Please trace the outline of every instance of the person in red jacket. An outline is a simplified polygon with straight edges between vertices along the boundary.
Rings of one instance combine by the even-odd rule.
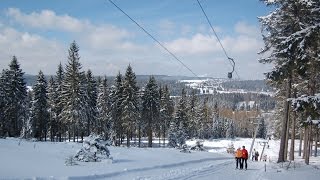
[[[241,162],[242,167],[239,168],[242,169],[243,169],[243,164],[245,166],[245,170],[247,170],[247,165],[248,153],[246,149],[245,150],[245,146],[242,146],[243,150],[242,148],[242,164]]]

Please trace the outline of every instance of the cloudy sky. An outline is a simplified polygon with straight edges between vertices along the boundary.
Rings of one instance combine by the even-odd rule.
[[[143,32],[107,0],[57,0],[53,1],[33,0],[24,1],[14,0],[2,0],[0,4],[0,65],[1,69],[7,68],[13,55],[17,56],[23,70],[26,74],[37,74],[40,69],[46,74],[55,74],[58,63],[67,63],[68,49],[74,39],[80,47],[80,61],[84,70],[91,69],[95,75],[114,75],[119,71],[123,73],[129,63],[137,74],[185,75],[192,76],[194,75],[184,67]],[[232,68],[212,32],[196,0],[115,0],[113,1],[125,11],[161,42],[195,73],[199,76],[225,77]],[[263,47],[259,24],[257,17],[265,15],[271,10],[258,0],[202,0],[200,1],[228,54],[235,59],[237,72],[241,79],[263,79],[263,73],[268,71],[269,66],[258,63],[259,56],[257,52]]]

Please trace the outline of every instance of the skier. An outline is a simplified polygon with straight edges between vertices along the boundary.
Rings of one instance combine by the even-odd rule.
[[[256,160],[255,159],[255,154],[256,150],[254,149],[252,153],[252,161]]]
[[[259,153],[257,150],[255,153],[255,161],[258,161]]]
[[[240,147],[236,150],[235,154],[236,164],[236,169],[238,169],[238,165],[239,165],[241,169],[241,163],[242,151]]]
[[[241,166],[240,169],[243,169],[243,166],[244,164],[245,166],[245,170],[247,170],[247,165],[248,153],[246,149],[245,150],[245,146],[242,146],[243,150],[242,148],[242,159],[241,157],[242,161],[240,165]]]

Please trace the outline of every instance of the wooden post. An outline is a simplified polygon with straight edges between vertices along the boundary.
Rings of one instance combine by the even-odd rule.
[[[268,142],[262,142],[264,143],[262,153],[261,151],[260,160],[261,162],[263,155],[265,148],[265,147]]]
[[[257,126],[254,132],[253,137],[252,143],[250,148],[249,155],[250,158],[252,151],[256,136],[259,126],[260,120],[258,123],[254,123],[258,125]],[[259,118],[254,118],[257,119]]]

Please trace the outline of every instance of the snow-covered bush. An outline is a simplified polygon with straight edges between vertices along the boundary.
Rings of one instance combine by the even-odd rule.
[[[65,163],[66,166],[71,166],[78,165],[74,157],[72,156],[70,156],[66,158]]]
[[[101,159],[113,159],[110,157],[110,153],[107,147],[107,142],[103,141],[101,137],[94,134],[91,134],[91,135],[84,139],[82,147],[77,153],[74,157],[76,160],[86,162],[94,162],[101,161]]]
[[[181,148],[180,152],[187,153],[191,153],[191,152],[188,148],[186,144],[183,144]]]
[[[206,151],[204,147],[203,148],[203,143],[200,141],[196,141],[196,145],[193,146],[189,149],[193,150],[202,151]]]

